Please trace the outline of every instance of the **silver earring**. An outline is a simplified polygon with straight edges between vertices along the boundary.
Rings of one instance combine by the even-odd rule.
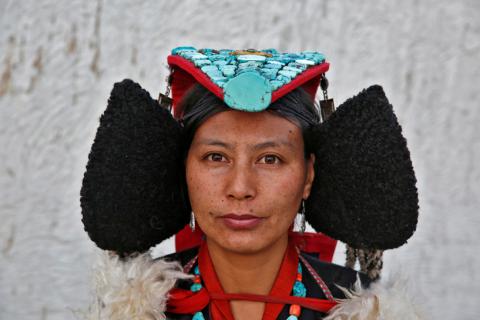
[[[191,211],[191,216],[189,224],[190,227],[192,232],[195,231],[195,218],[194,213],[195,212]]]
[[[305,204],[303,199],[302,201],[301,207],[300,220],[300,233],[304,233],[306,229],[306,225],[305,210]]]

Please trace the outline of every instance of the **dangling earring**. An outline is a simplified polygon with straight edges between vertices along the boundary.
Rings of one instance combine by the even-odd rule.
[[[196,231],[195,230],[195,218],[194,213],[195,212],[191,211],[191,216],[189,224],[190,227],[192,232]]]
[[[300,221],[300,229],[299,231],[302,235],[305,232],[306,228],[305,208],[305,204],[303,199],[302,202],[301,206]]]

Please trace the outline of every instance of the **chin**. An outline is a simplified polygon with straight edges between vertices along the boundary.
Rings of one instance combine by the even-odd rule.
[[[256,232],[247,232],[231,231],[226,234],[219,239],[215,237],[211,237],[212,239],[217,245],[225,250],[233,252],[239,254],[254,254],[262,251],[267,250],[279,241],[282,236],[277,237],[258,233]]]

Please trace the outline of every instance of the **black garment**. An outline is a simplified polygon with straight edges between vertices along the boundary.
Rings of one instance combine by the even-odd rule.
[[[364,288],[368,287],[372,281],[364,274],[345,267],[330,263],[325,263],[310,255],[305,253],[300,253],[315,270],[329,288],[335,299],[344,299],[345,295],[336,285],[350,289],[356,281],[358,275]],[[303,273],[302,281],[306,288],[307,292],[307,297],[311,297],[323,299],[327,299],[323,292],[307,269],[299,259],[302,265]],[[178,261],[183,265],[185,265],[198,254],[198,248],[188,250],[170,255],[161,258],[173,261]],[[311,320],[322,319],[326,314],[305,308],[302,308],[299,320]],[[188,320],[192,319],[193,315],[182,315],[167,313],[167,319],[172,320]],[[289,315],[289,309],[290,305],[285,305],[282,310],[277,319],[287,319]],[[191,280],[185,281],[180,280],[176,286],[183,289],[189,289],[192,283]],[[208,306],[203,310],[204,320],[210,320]]]

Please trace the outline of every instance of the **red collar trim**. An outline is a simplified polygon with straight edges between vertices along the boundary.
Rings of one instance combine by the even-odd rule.
[[[288,246],[274,284],[268,296],[289,296],[296,279],[298,260],[298,254],[293,244],[289,242]],[[208,292],[212,295],[225,295],[224,291],[219,281],[214,269],[208,251],[208,247],[204,241],[200,248],[198,262],[203,281]],[[223,319],[234,320],[233,315],[231,312],[229,300],[213,300],[211,304],[211,313],[213,319],[217,319],[217,316]],[[267,302],[265,308],[263,316],[263,320],[273,320],[277,318],[283,308],[283,304],[279,303],[271,303]]]
[[[274,284],[268,296],[249,294],[225,294],[214,269],[209,255],[208,248],[205,242],[201,244],[198,257],[198,263],[200,271],[205,286],[200,291],[195,293],[190,291],[176,288],[170,291],[170,297],[167,306],[167,312],[186,314],[193,314],[209,305],[210,309],[210,318],[213,320],[223,319],[228,320],[234,320],[229,301],[234,300],[261,301],[266,303],[262,320],[272,320],[277,319],[285,304],[297,304],[303,307],[326,313],[338,303],[333,301],[311,298],[304,298],[289,296],[296,278],[297,268],[299,258],[298,253],[292,241],[290,240]]]

